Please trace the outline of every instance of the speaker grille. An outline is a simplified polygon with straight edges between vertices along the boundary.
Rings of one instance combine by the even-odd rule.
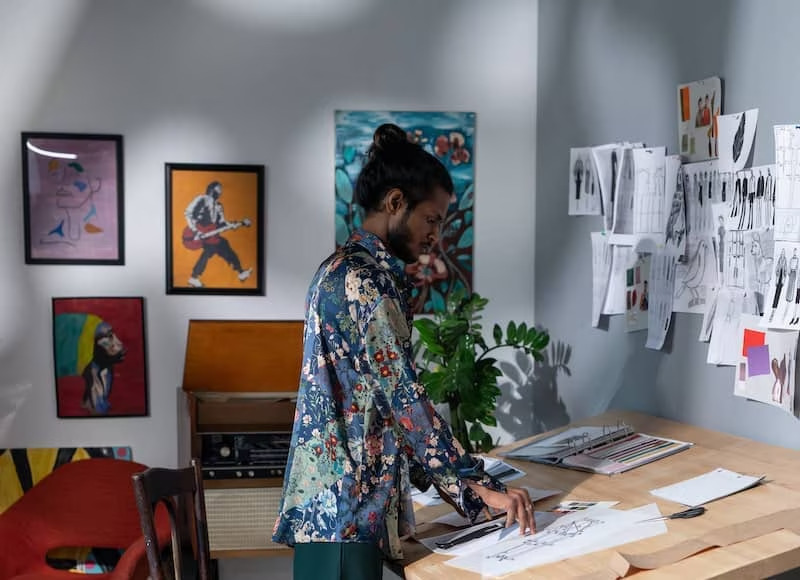
[[[271,542],[273,526],[277,518],[282,489],[274,488],[210,489],[204,491],[208,524],[210,548],[212,551],[223,550],[271,549],[282,549],[287,546]]]

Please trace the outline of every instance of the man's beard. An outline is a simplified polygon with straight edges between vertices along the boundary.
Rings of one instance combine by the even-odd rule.
[[[407,209],[402,217],[399,225],[395,228],[389,228],[387,235],[387,245],[392,253],[406,263],[410,264],[416,262],[417,258],[412,251],[410,247],[411,235],[408,223],[409,213]]]

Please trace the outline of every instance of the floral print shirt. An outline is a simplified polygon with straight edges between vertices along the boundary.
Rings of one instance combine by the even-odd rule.
[[[481,461],[466,454],[446,423],[435,410],[417,378],[411,347],[412,318],[408,304],[409,289],[401,261],[392,255],[378,237],[361,229],[321,265],[309,288],[304,336],[304,355],[291,444],[278,519],[275,524],[273,541],[290,545],[307,542],[375,542],[390,558],[402,558],[400,538],[414,532],[414,522],[410,483],[424,491],[432,484],[473,521],[485,505],[465,483],[469,479],[502,491],[503,486],[485,474]]]

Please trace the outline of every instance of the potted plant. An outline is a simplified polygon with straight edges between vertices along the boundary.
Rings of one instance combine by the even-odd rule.
[[[509,322],[504,332],[499,324],[494,324],[493,331],[494,345],[489,346],[483,338],[480,314],[489,301],[474,292],[468,296],[462,291],[454,291],[448,296],[444,310],[435,311],[432,318],[419,318],[413,323],[420,337],[416,347],[419,363],[419,377],[433,403],[447,403],[450,413],[450,423],[454,435],[468,452],[487,451],[493,447],[491,436],[484,430],[484,426],[495,426],[497,422],[495,417],[496,399],[501,392],[497,385],[497,378],[502,375],[495,358],[487,355],[501,348],[520,349],[540,362],[544,358],[542,352],[550,342],[548,332],[528,326],[524,323]]]

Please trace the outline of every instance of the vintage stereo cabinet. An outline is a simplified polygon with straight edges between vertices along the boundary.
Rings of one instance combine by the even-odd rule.
[[[286,553],[284,546],[272,543],[270,539],[277,513],[292,428],[302,356],[303,321],[245,321],[191,320],[189,324],[183,382],[178,392],[179,464],[187,466],[192,457],[198,458],[202,464],[210,545],[212,558],[259,556]]]

